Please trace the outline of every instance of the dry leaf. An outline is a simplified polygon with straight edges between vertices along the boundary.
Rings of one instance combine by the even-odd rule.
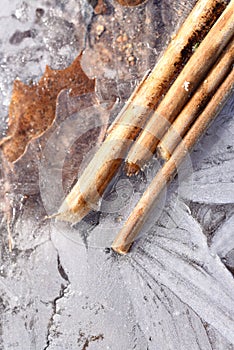
[[[16,79],[13,90],[11,103],[9,109],[9,118],[8,133],[7,137],[0,142],[2,145],[1,163],[2,167],[2,185],[0,189],[0,196],[2,203],[1,209],[7,222],[9,241],[9,249],[12,250],[12,228],[14,223],[21,211],[22,205],[31,208],[32,205],[41,201],[39,194],[39,167],[43,154],[43,150],[49,139],[59,125],[71,115],[81,110],[93,105],[97,105],[97,98],[95,92],[95,79],[89,79],[83,71],[80,64],[81,55],[80,54],[69,67],[63,70],[51,70],[48,66],[43,76],[38,83],[30,86],[24,84]],[[101,116],[101,130],[94,130],[85,136],[89,147],[102,140],[108,120],[107,114]],[[68,158],[65,162],[65,167],[62,171],[65,187],[69,186],[75,176],[74,169],[78,169],[82,157],[76,157],[71,162],[74,167],[71,172],[67,167],[70,161]],[[41,215],[37,214],[41,217],[45,216],[45,211],[41,210]],[[80,123],[86,123],[82,114]],[[73,152],[69,152],[72,158]],[[28,211],[32,216],[32,210]],[[80,146],[80,150],[84,149]]]
[[[60,91],[64,89],[69,89],[71,96],[77,96],[94,91],[95,80],[89,79],[83,71],[80,64],[81,56],[80,54],[70,66],[62,70],[52,70],[47,66],[44,74],[37,84],[27,85],[18,80],[15,80],[13,89],[12,98],[9,108],[9,119],[8,134],[3,143],[3,151],[4,155],[9,162],[14,162],[24,154],[26,147],[30,141],[45,132],[52,123],[55,117],[56,99]]]
[[[23,155],[13,163],[8,162],[5,157],[2,157],[2,183],[0,187],[0,198],[2,203],[1,210],[4,214],[7,223],[9,240],[9,249],[12,250],[12,227],[23,210],[26,218],[36,214],[39,222],[48,214],[41,203],[39,183],[39,170],[42,159],[45,161],[46,154],[44,154],[44,149],[50,142],[50,137],[56,133],[61,128],[63,128],[63,123],[72,115],[78,118],[76,125],[87,125],[86,113],[78,113],[83,110],[93,108],[93,111],[100,111],[97,123],[98,127],[88,125],[87,132],[79,137],[70,149],[69,147],[71,134],[64,133],[60,146],[65,147],[68,152],[63,165],[60,171],[62,176],[64,192],[68,191],[70,186],[76,178],[79,168],[84,156],[96,145],[100,144],[103,140],[108,123],[110,111],[102,109],[101,105],[97,102],[97,98],[95,92],[84,94],[80,96],[71,96],[68,90],[63,90],[58,96],[56,102],[56,114],[54,119],[48,129],[38,137],[32,139]],[[52,149],[54,144],[52,143]]]

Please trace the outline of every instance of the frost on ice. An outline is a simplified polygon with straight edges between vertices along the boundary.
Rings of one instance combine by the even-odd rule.
[[[169,199],[157,219],[153,215],[149,225],[136,241],[130,254],[125,257],[116,256],[109,248],[113,236],[123,223],[145,186],[143,181],[127,182],[124,177],[117,186],[121,198],[120,209],[117,202],[111,200],[109,206],[117,210],[109,213],[108,202],[116,193],[110,193],[103,205],[103,212],[94,214],[75,227],[61,226],[43,220],[45,213],[41,200],[34,190],[25,201],[13,224],[15,248],[11,256],[7,250],[6,241],[7,233],[1,212],[1,232],[2,236],[0,268],[0,349],[71,350],[75,349],[148,350],[234,350],[234,283],[232,273],[234,268],[233,237],[234,130],[233,115],[234,105],[232,99],[191,155],[193,167],[193,178],[179,182],[179,196],[175,197],[170,194],[176,191],[176,181],[168,189]],[[114,46],[114,53],[109,61],[99,61],[96,70],[99,77],[100,95],[104,97],[112,94],[123,99],[146,70],[155,64],[155,56],[159,54],[178,22],[184,20],[179,11],[187,15],[194,1],[181,2],[175,1],[147,2],[145,13],[142,8],[132,9],[122,8],[112,2],[108,20],[103,24],[103,16],[93,16],[92,7],[84,0],[52,1],[49,10],[44,0],[34,2],[13,0],[3,2],[0,19],[2,37],[0,57],[1,62],[0,97],[3,107],[1,118],[1,131],[6,114],[12,83],[17,75],[26,82],[29,77],[39,77],[43,72],[46,63],[57,69],[66,66],[88,42],[87,27],[95,31],[98,25],[105,25],[105,30],[97,42],[93,41],[83,56],[91,59],[97,51],[100,55],[103,50],[99,40],[109,31],[112,46],[120,28],[139,29],[135,43],[140,59],[136,61],[136,66],[129,66],[119,59],[120,51],[118,46]],[[34,38],[21,35],[29,30],[33,30]],[[147,25],[143,31],[139,26],[142,18]],[[95,66],[91,65],[90,75],[95,74]],[[130,205],[124,208],[125,200]],[[149,182],[152,174],[147,174]],[[139,44],[140,37],[143,44]]]

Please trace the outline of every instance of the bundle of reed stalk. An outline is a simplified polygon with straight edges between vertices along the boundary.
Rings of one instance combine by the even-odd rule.
[[[232,39],[228,46],[225,49],[217,63],[216,63],[200,86],[186,105],[182,111],[175,120],[160,142],[157,147],[157,152],[158,156],[165,160],[168,160],[173,152],[193,123],[202,111],[212,96],[219,87],[219,86],[230,72],[232,68],[234,61],[234,39]]]
[[[147,120],[151,111],[159,104],[159,108],[168,94],[174,101],[172,110],[178,114],[191,94],[201,82],[204,77],[220,55],[234,33],[234,0],[227,5],[228,1],[200,0],[196,5],[178,33],[152,72],[148,73],[139,86],[134,92],[114,123],[109,129],[107,137],[75,185],[62,204],[57,215],[58,219],[75,223],[79,221],[93,209],[97,209],[103,193],[117,172],[133,141]],[[210,84],[207,100],[211,96],[217,86],[231,70],[227,68],[221,74],[214,85]],[[192,54],[192,49],[197,42],[201,43],[198,49]],[[120,252],[118,241],[113,244],[113,249]],[[174,85],[178,79],[177,85],[180,92],[179,97]],[[185,81],[189,82],[189,92],[184,86]],[[224,58],[230,66],[230,59]],[[171,88],[175,95],[171,96]],[[190,74],[195,69],[196,74]],[[188,53],[185,58],[184,52]]]
[[[151,158],[155,154],[157,146],[164,135],[171,125],[171,124],[181,111],[199,85],[205,78],[207,74],[225,47],[232,37],[234,32],[234,1],[232,0],[230,3],[191,57],[161,102],[156,110],[147,123],[127,156],[126,164],[126,171],[129,176],[138,172]]]
[[[112,249],[120,254],[126,254],[129,250],[139,232],[146,220],[149,214],[151,209],[157,200],[161,192],[166,185],[175,175],[179,166],[208,127],[220,110],[225,102],[232,92],[234,88],[234,69],[232,69],[225,80],[214,95],[202,113],[198,117],[193,125],[189,130],[186,135],[174,151],[168,161],[167,161],[156,175],[146,190],[116,238],[112,245]]]

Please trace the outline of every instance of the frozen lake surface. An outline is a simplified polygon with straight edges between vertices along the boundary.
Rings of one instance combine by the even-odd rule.
[[[109,248],[114,237],[159,165],[156,159],[140,178],[129,180],[122,174],[117,185],[118,191],[110,194],[103,205],[102,212],[94,213],[75,227],[43,220],[45,215],[56,209],[63,194],[56,192],[57,187],[45,182],[46,193],[40,193],[38,171],[17,168],[17,182],[7,189],[2,165],[0,170],[1,180],[0,227],[1,233],[0,278],[0,350],[64,350],[87,349],[134,350],[234,350],[234,119],[234,101],[232,97],[192,153],[186,178],[182,175],[169,186],[160,203],[160,207],[155,209],[129,254],[123,257],[115,255]],[[5,134],[8,109],[14,80],[18,78],[24,82],[38,81],[43,74],[47,64],[54,69],[62,69],[68,66],[83,49],[82,67],[89,76],[97,78],[98,93],[103,102],[111,97],[119,98],[120,103],[125,101],[146,70],[152,67],[170,38],[189,12],[195,1],[183,1],[173,0],[151,1],[137,8],[124,8],[114,1],[105,2],[107,8],[99,13],[94,2],[67,0],[2,0],[0,12],[0,69],[1,135]],[[13,251],[9,252],[4,206],[4,194],[7,190],[13,215],[11,226],[13,241]],[[69,103],[65,107],[62,97],[56,113],[69,113]],[[84,127],[84,115],[79,114],[77,129]],[[42,167],[39,158],[32,160],[35,167]],[[95,105],[89,114],[98,113]],[[104,123],[100,109],[100,123]]]

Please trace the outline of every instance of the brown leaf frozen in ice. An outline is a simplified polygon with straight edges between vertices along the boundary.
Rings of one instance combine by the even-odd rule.
[[[9,108],[9,115],[8,134],[6,138],[2,140],[3,154],[9,162],[14,162],[24,154],[28,144],[32,139],[36,138],[45,132],[49,128],[53,121],[55,116],[56,102],[57,97],[60,91],[69,88],[71,96],[77,96],[94,91],[95,80],[89,79],[82,69],[80,63],[81,55],[79,55],[70,66],[62,70],[53,70],[47,65],[44,75],[37,84],[26,85],[19,80],[15,80],[13,90],[11,102]]]
[[[23,210],[25,218],[35,214],[35,207],[37,206],[37,215],[40,223],[47,213],[44,208],[41,202],[39,179],[40,166],[47,157],[48,153],[45,151],[47,147],[54,149],[53,136],[61,129],[63,129],[64,124],[71,116],[75,116],[74,125],[70,126],[59,140],[61,149],[65,148],[67,155],[64,160],[64,164],[58,164],[62,168],[57,168],[56,157],[54,166],[60,173],[62,177],[62,184],[65,194],[76,178],[80,166],[83,160],[92,148],[100,144],[103,140],[108,123],[110,111],[101,105],[98,101],[95,92],[84,94],[80,96],[71,96],[70,90],[64,90],[59,93],[56,102],[55,118],[45,132],[38,137],[32,139],[25,151],[13,164],[8,161],[3,156],[1,160],[2,172],[0,175],[0,198],[2,204],[0,208],[5,218],[7,225],[9,240],[9,249],[11,250],[12,244],[11,233],[15,222]],[[69,146],[72,135],[72,130],[80,135],[71,146]],[[94,114],[95,124],[90,124],[89,111]],[[84,133],[80,133],[79,128],[88,130]],[[87,113],[81,112],[87,110]]]

